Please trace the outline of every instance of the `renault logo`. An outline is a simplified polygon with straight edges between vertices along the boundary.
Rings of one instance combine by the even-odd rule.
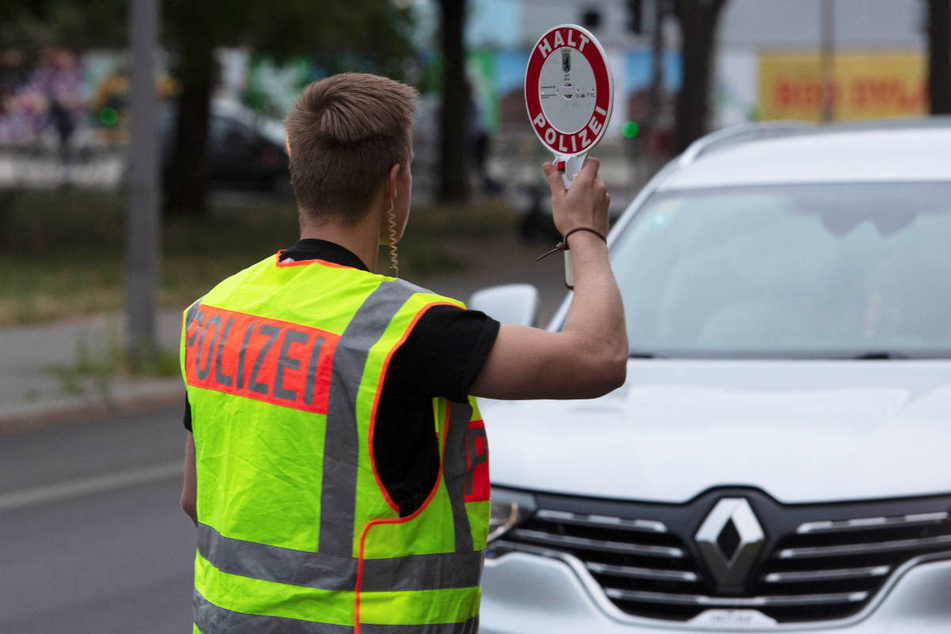
[[[744,585],[762,547],[764,540],[764,534],[748,501],[743,498],[724,498],[717,502],[700,527],[695,536],[701,555],[717,583],[722,587],[738,587]]]

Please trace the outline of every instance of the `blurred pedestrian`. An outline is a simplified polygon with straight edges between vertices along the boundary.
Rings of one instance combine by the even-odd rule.
[[[61,160],[64,165],[68,165],[70,158],[70,144],[73,133],[75,129],[75,123],[71,110],[64,105],[59,99],[55,97],[50,98],[48,109],[49,122],[56,132],[58,140],[59,153]]]
[[[490,490],[486,433],[474,395],[503,399],[595,397],[619,386],[624,380],[627,346],[621,299],[607,259],[608,196],[596,160],[590,159],[569,191],[550,162],[544,166],[552,196],[555,220],[575,256],[575,298],[561,333],[499,323],[484,314],[399,279],[396,246],[409,220],[414,89],[374,75],[342,74],[316,82],[305,89],[286,122],[292,182],[300,214],[300,241],[224,281],[185,311],[181,351],[188,400],[185,481],[181,504],[198,526],[194,605],[197,632],[332,631],[336,632],[475,633],[478,629],[481,570],[488,529]],[[379,245],[389,245],[392,276],[377,273]]]

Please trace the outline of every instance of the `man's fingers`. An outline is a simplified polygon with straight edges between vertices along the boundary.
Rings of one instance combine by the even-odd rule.
[[[543,169],[552,194],[553,198],[563,196],[565,192],[564,181],[563,183],[561,172],[550,162],[543,163]]]
[[[593,157],[587,157],[585,160],[578,178],[581,179],[585,179],[594,180],[597,176],[600,165],[600,161]]]
[[[566,192],[562,178],[562,174],[550,161],[543,164],[544,172],[553,195]],[[581,170],[576,180],[596,180],[600,165],[600,161],[592,157],[586,157]]]

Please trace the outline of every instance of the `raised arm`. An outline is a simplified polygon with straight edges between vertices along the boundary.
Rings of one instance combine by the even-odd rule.
[[[583,226],[606,236],[608,228],[608,207],[610,198],[598,173],[600,164],[596,159],[588,158],[570,190],[565,190],[560,174],[550,162],[543,167],[552,193],[554,221],[562,235],[571,234],[567,239],[574,261],[575,276],[574,295],[562,332],[552,332],[530,327],[503,324],[487,360],[471,388],[472,395],[501,399],[558,399],[589,398],[602,395],[622,385],[625,378],[628,349],[624,317],[620,294],[609,264],[606,243],[591,231],[572,231]]]

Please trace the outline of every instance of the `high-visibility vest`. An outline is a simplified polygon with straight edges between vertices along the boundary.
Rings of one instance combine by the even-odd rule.
[[[419,511],[402,519],[374,469],[373,434],[381,388],[389,361],[422,314],[434,304],[462,305],[399,280],[317,260],[295,263],[269,258],[225,280],[185,312],[181,348],[182,370],[192,411],[197,473],[198,548],[195,565],[195,632],[266,633],[451,634],[477,632],[481,571],[488,527],[489,503],[488,452],[484,427],[474,399],[465,405],[434,398],[431,412],[441,458],[437,482]]]

